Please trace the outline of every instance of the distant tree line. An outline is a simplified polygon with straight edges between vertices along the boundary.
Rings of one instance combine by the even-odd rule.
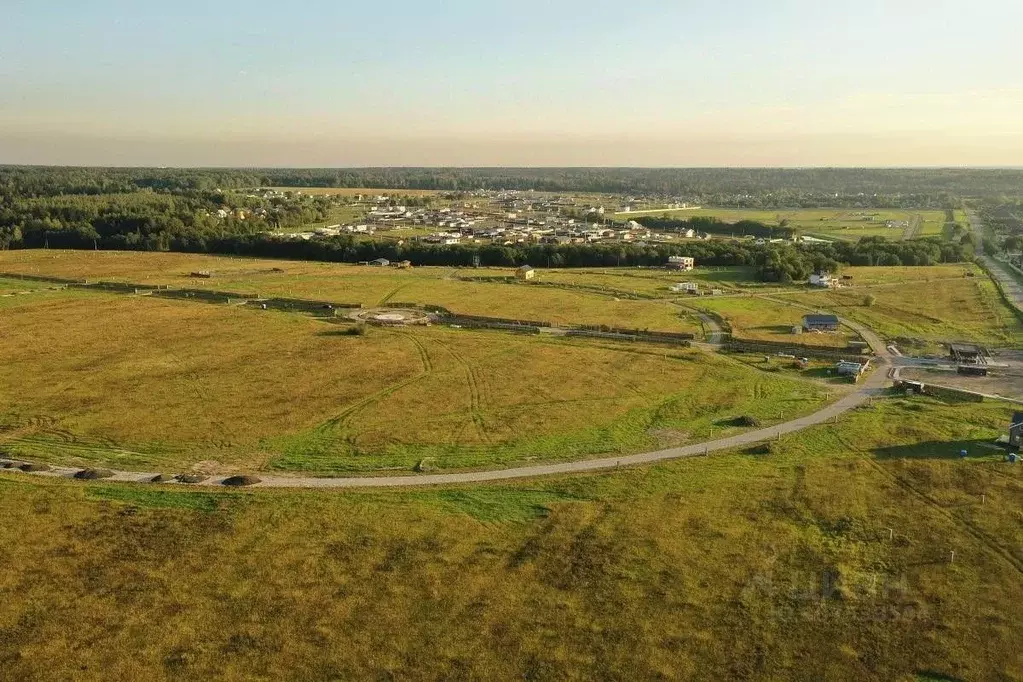
[[[855,244],[842,242],[804,246],[788,244],[759,244],[749,241],[711,241],[686,244],[622,244],[434,245],[417,242],[403,243],[362,240],[347,235],[320,240],[282,240],[263,234],[249,234],[209,240],[201,245],[197,242],[179,242],[178,250],[207,252],[262,257],[358,263],[383,258],[392,261],[408,260],[417,265],[471,267],[477,258],[481,266],[512,267],[528,264],[537,267],[571,267],[664,266],[671,255],[693,256],[698,264],[709,266],[750,266],[761,281],[787,282],[804,280],[813,272],[837,272],[844,265],[929,265],[967,261],[973,257],[972,248],[934,238],[897,242],[878,237],[866,238]]]
[[[1023,181],[1023,169],[754,169],[532,168],[364,168],[342,169],[192,169],[58,168],[0,166],[0,197],[35,197],[59,194],[99,194],[126,193],[144,189],[162,192],[225,190],[263,186],[414,189],[459,192],[481,189],[501,189],[673,196],[687,197],[707,205],[755,208],[840,207],[859,208],[952,208],[958,204],[956,197],[1019,197]]]

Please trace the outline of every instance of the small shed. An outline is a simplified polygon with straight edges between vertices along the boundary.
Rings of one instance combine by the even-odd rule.
[[[378,267],[385,267],[389,265],[390,261],[384,258],[379,258],[368,262],[368,265]]]
[[[830,332],[837,331],[839,326],[839,321],[838,317],[832,314],[809,314],[804,316],[802,326],[805,331],[828,331]]]
[[[1009,444],[1013,447],[1020,447],[1023,442],[1023,412],[1014,412],[1009,428]]]
[[[859,363],[846,361],[839,361],[836,365],[836,371],[839,376],[858,376],[863,373],[865,366]]]
[[[524,265],[516,269],[515,273],[515,277],[519,279],[525,280],[529,280],[535,278],[535,269],[528,265]]]

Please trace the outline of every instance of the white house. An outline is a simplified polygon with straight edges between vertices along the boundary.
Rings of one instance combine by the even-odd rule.
[[[699,290],[699,285],[694,282],[684,282],[671,285],[670,289],[674,292],[683,293],[697,293]]]
[[[833,280],[829,274],[825,273],[815,273],[810,276],[809,283],[812,286],[827,288],[832,286]]]
[[[533,279],[535,276],[535,270],[531,266],[527,265],[523,265],[516,270],[515,275],[517,278],[525,280]]]
[[[693,257],[679,256],[670,256],[668,260],[668,268],[671,269],[686,271],[690,271],[694,269],[695,265],[695,260]]]

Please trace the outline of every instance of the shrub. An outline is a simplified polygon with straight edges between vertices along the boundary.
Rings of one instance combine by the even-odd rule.
[[[84,480],[96,480],[114,477],[114,472],[106,469],[98,469],[88,468],[77,472],[73,475],[75,479]]]
[[[365,336],[367,333],[367,325],[363,323],[359,323],[346,329],[342,332],[342,335],[349,336]]]
[[[246,475],[236,475],[227,478],[221,483],[226,486],[239,487],[248,486],[258,484],[262,480],[254,476]]]

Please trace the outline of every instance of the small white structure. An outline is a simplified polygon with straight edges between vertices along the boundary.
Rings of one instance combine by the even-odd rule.
[[[858,376],[865,371],[866,366],[860,363],[844,361],[840,361],[836,364],[835,368],[839,376]]]
[[[699,285],[694,282],[683,282],[672,285],[670,288],[673,292],[682,293],[698,293],[699,289]]]
[[[827,288],[832,286],[833,280],[829,274],[825,273],[815,273],[810,276],[809,283],[812,286]]]
[[[515,275],[518,279],[527,280],[533,279],[535,276],[535,270],[531,266],[527,265],[523,265],[516,270]]]
[[[695,265],[695,260],[693,257],[679,256],[670,256],[668,260],[668,268],[671,269],[685,271],[690,271],[694,269]]]

